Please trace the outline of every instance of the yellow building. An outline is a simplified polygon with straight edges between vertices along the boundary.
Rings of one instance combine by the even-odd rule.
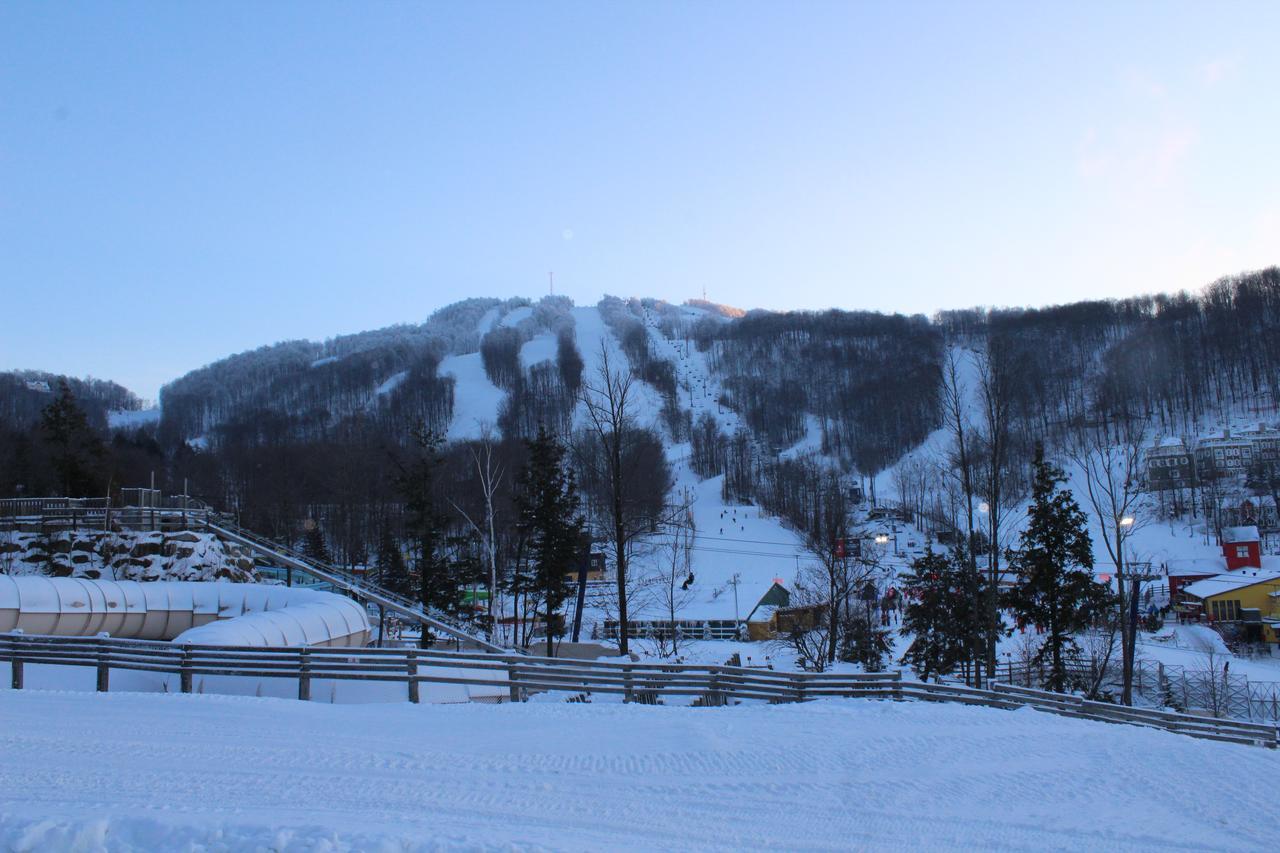
[[[1239,628],[1243,640],[1253,642],[1261,641],[1272,643],[1280,641],[1280,567],[1270,565],[1276,558],[1263,558],[1263,567],[1242,569],[1199,580],[1183,588],[1185,605],[1200,606],[1200,618],[1212,624],[1229,624]]]

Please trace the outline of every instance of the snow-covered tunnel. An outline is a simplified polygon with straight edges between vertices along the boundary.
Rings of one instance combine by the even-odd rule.
[[[0,576],[0,633],[21,630],[25,633],[64,636],[92,636],[103,632],[118,638],[161,640],[211,645],[363,647],[372,635],[367,614],[359,603],[335,594],[297,588],[252,584],[163,581],[151,582],[113,581],[33,576]]]

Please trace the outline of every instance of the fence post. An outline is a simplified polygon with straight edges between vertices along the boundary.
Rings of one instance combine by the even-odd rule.
[[[903,698],[902,691],[902,674],[900,670],[892,673],[893,686],[892,690],[894,699],[900,702]]]
[[[507,670],[509,685],[509,700],[512,702],[522,702],[516,667],[514,662],[508,660]]]
[[[309,655],[309,648],[305,646],[300,649],[299,656],[299,674],[298,697],[302,701],[309,701],[311,697],[311,681]]]
[[[97,667],[97,681],[96,688],[98,692],[109,692],[109,665],[108,660],[109,650],[106,645],[110,635],[104,632],[97,635],[98,650],[97,655],[98,662]]]
[[[719,667],[712,666],[709,670],[709,691],[707,697],[707,705],[717,707],[726,704],[726,697],[720,692],[719,675]]]
[[[23,689],[23,662],[20,658],[12,640],[7,640],[12,652],[11,663],[11,685],[12,689],[17,690]],[[12,632],[15,634],[22,634],[23,630],[19,629]]]
[[[801,702],[805,701],[805,682],[803,673],[795,673],[797,674],[792,678],[795,683],[796,696],[795,701],[797,702]]]
[[[184,694],[190,694],[192,691],[192,655],[189,644],[184,643],[179,667],[180,679],[180,692]]]
[[[417,667],[416,650],[411,648],[406,650],[407,654],[406,661],[408,692],[408,698],[410,702],[416,704],[420,702],[420,686],[417,680]]]
[[[624,664],[623,668],[624,684],[624,691],[623,702],[627,703],[635,701],[633,693],[632,669],[629,664]]]

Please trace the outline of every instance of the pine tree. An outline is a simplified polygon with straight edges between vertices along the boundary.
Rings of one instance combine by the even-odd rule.
[[[309,520],[304,539],[304,556],[313,561],[326,564],[332,562],[331,554],[327,546],[323,532],[319,524]]]
[[[1045,638],[1035,657],[1037,664],[1049,663],[1048,689],[1064,692],[1069,682],[1065,662],[1065,654],[1077,648],[1073,637],[1109,606],[1111,596],[1106,588],[1094,581],[1092,543],[1087,528],[1087,519],[1070,492],[1059,488],[1065,481],[1062,471],[1044,459],[1043,447],[1036,446],[1035,471],[1028,527],[1021,534],[1020,547],[1009,554],[1009,565],[1017,574],[1017,580],[1005,602],[1022,623],[1043,626]]]
[[[527,442],[529,459],[520,476],[517,496],[518,528],[526,543],[530,569],[530,585],[541,598],[546,615],[548,654],[553,654],[552,638],[556,631],[554,616],[562,607],[571,590],[568,574],[578,561],[584,521],[578,514],[579,500],[574,476],[564,463],[565,448],[541,428],[536,439]],[[558,633],[563,634],[562,624]]]
[[[441,461],[440,450],[442,438],[422,427],[413,431],[412,457],[400,469],[397,484],[404,498],[407,514],[406,527],[412,547],[414,562],[413,574],[417,584],[417,596],[424,606],[453,614],[462,608],[462,588],[446,553],[447,537],[445,516],[440,512],[435,489]]]
[[[389,525],[384,523],[380,532],[376,561],[377,571],[377,582],[386,589],[401,596],[410,597],[414,594],[414,585],[400,546],[393,534]]]
[[[100,436],[93,430],[83,409],[79,406],[66,380],[60,380],[57,398],[42,410],[40,428],[41,435],[50,452],[51,461],[64,496],[79,497],[98,494],[101,489],[99,472],[107,451]]]
[[[901,634],[914,637],[902,659],[926,680],[932,675],[949,673],[967,659],[972,659],[982,640],[982,623],[978,609],[983,597],[985,580],[974,568],[962,549],[953,554],[936,553],[930,547],[924,556],[913,562],[913,575],[904,586],[906,601]]]

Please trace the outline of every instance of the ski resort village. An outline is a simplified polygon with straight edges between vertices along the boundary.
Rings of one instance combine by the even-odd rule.
[[[1280,174],[1276,3],[1063,6],[995,3],[460,3],[14,3],[0,14],[0,852],[823,851],[1279,851],[1280,836]]]

